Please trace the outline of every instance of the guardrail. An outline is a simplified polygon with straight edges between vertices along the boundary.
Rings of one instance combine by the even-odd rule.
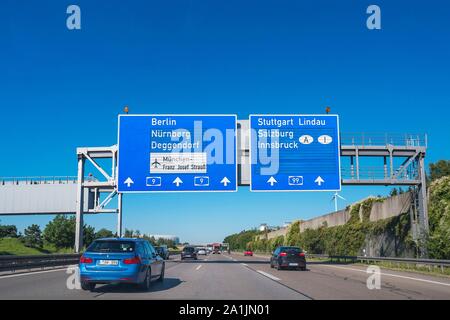
[[[335,255],[321,254],[316,254],[306,253],[306,258],[326,259],[331,262],[335,262],[354,263],[358,262],[370,264],[370,262],[389,262],[399,264],[409,264],[427,266],[439,267],[443,273],[445,267],[450,267],[450,260],[428,259],[407,258],[387,257],[378,257],[356,256]],[[270,257],[270,254],[266,253],[267,257]]]
[[[17,270],[22,270],[40,268],[63,266],[74,264],[78,264],[81,254],[46,254],[44,255],[38,255],[16,256],[0,256],[0,271],[10,271],[14,272]]]
[[[426,134],[411,134],[389,133],[378,133],[374,132],[370,133],[359,133],[345,132],[340,135],[341,145],[347,145],[370,146],[379,146],[392,145],[410,147],[427,147],[428,139]]]
[[[378,257],[356,256],[334,256],[332,255],[327,257],[332,261],[336,259],[339,263],[342,259],[345,262],[349,261],[352,262],[364,262],[368,263],[373,262],[389,262],[398,263],[417,264],[433,266],[450,267],[450,260],[428,259],[405,258],[383,257]]]
[[[18,270],[28,270],[40,268],[41,269],[52,267],[65,266],[67,265],[78,264],[81,254],[44,254],[42,255],[36,255],[16,256],[10,255],[0,256],[0,271],[9,271],[14,272]],[[176,255],[182,252],[177,250],[178,251],[170,251],[170,255]]]

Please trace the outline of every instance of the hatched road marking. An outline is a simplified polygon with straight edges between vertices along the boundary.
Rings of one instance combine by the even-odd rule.
[[[271,279],[277,281],[279,281],[282,280],[270,274],[260,270],[255,270],[259,273]]]

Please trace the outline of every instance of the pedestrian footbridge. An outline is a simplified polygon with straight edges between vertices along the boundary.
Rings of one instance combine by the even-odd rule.
[[[0,178],[0,215],[55,214],[76,214],[77,179],[73,177],[27,177],[25,178]],[[85,188],[85,211],[94,206],[94,194]]]

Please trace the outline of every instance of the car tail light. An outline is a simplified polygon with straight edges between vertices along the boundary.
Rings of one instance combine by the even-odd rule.
[[[278,255],[283,256],[287,256],[287,253],[286,252],[282,252]]]
[[[137,256],[135,256],[135,257],[127,259],[124,259],[123,262],[125,264],[139,264],[141,263],[141,259]]]
[[[300,255],[298,256],[305,257],[305,253],[303,252],[302,252],[298,254]]]
[[[80,262],[80,263],[89,264],[93,263],[93,259],[88,257],[82,256],[81,255]]]

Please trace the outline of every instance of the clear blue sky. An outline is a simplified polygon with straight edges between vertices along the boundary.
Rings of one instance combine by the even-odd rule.
[[[0,176],[76,175],[76,146],[111,146],[117,139],[117,114],[128,104],[132,113],[235,113],[242,119],[253,113],[322,113],[327,104],[340,116],[341,132],[368,132],[429,133],[429,148],[427,162],[450,158],[450,40],[450,4],[446,1],[375,1],[382,9],[382,30],[369,31],[366,27],[366,9],[372,2],[360,0],[324,1],[289,0],[283,1],[242,0],[214,1],[209,0],[129,1],[26,1],[2,0],[0,6]],[[225,235],[253,227],[263,222],[276,225],[299,218],[305,219],[332,211],[331,193],[250,193],[246,187],[233,194],[169,194],[125,195],[124,226],[147,233],[176,234],[185,242],[222,241]],[[342,206],[371,194],[386,194],[390,188],[344,187],[342,195],[348,199]],[[81,6],[81,30],[69,31],[66,27],[66,8],[70,3]],[[0,217],[2,224],[16,224],[21,229],[32,223],[46,224],[51,217]],[[96,227],[115,228],[116,217],[112,215],[87,216],[86,222]]]

